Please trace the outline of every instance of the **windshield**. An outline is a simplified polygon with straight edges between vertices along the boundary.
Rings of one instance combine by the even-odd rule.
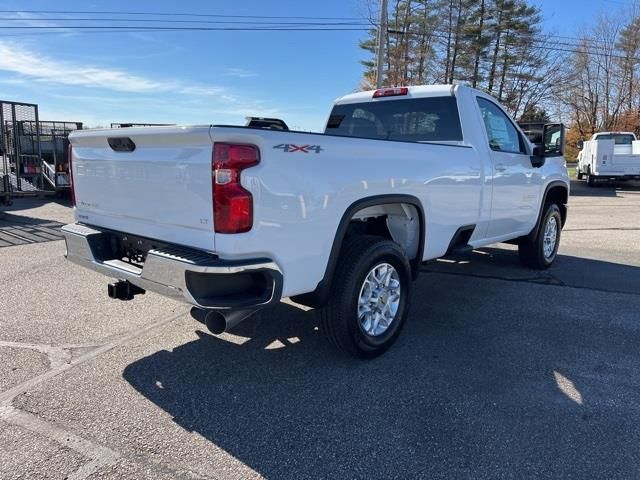
[[[349,104],[336,105],[332,110],[325,133],[332,135],[417,142],[462,141],[462,135],[456,99],[450,96],[396,100],[388,100]]]
[[[615,145],[631,145],[635,139],[633,135],[629,134],[604,134],[596,136],[596,140],[614,140]]]

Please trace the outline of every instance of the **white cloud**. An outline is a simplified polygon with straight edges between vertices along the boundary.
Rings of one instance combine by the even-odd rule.
[[[186,86],[178,89],[178,92],[188,95],[203,96],[216,96],[229,97],[225,93],[225,89],[221,87],[213,87],[191,86]]]
[[[47,27],[56,27],[57,33],[63,33],[72,34],[74,30],[67,28],[61,28],[60,29],[61,25],[57,23],[41,19],[41,16],[28,12],[19,11],[14,14],[7,13],[8,17],[16,20],[16,22],[11,24],[16,26],[20,26],[22,25],[26,26]]]
[[[211,86],[191,85],[176,81],[161,81],[153,80],[121,70],[88,65],[82,65],[71,62],[56,60],[25,49],[13,43],[0,41],[0,70],[22,75],[31,78],[35,81],[73,86],[79,86],[134,93],[147,93],[170,92],[202,96],[219,95],[224,92],[224,88]]]
[[[8,78],[4,79],[0,79],[0,83],[8,85],[24,85],[26,84],[26,80],[19,78]]]
[[[246,78],[255,77],[257,74],[253,72],[240,68],[225,68],[223,73],[227,76],[241,78]]]
[[[48,56],[13,42],[0,40],[0,74],[6,72],[0,83],[20,87],[30,87],[37,95],[42,113],[41,118],[70,118],[93,126],[107,124],[111,121],[134,121],[158,123],[243,123],[243,117],[251,115],[282,117],[290,124],[307,128],[318,125],[318,118],[303,111],[290,110],[285,114],[268,101],[238,92],[232,88],[188,81],[180,78],[157,79],[133,73],[126,70],[77,61],[62,60]],[[240,69],[232,69],[232,74],[250,76],[251,72]],[[178,95],[180,101],[166,101],[169,97]],[[222,69],[223,75],[231,69]],[[51,88],[40,88],[43,84]]]

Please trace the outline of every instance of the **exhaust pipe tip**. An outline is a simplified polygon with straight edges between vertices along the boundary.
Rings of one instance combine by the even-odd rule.
[[[217,311],[212,310],[207,312],[204,318],[204,322],[208,330],[212,333],[217,335],[222,333],[226,331],[227,327],[227,322],[223,314]]]
[[[230,330],[257,311],[257,309],[241,310],[210,310],[194,307],[191,310],[192,317],[199,322],[204,324],[210,332],[216,335],[226,332]]]

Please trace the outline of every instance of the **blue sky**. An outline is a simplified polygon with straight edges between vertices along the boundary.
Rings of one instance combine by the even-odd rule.
[[[358,88],[362,71],[359,61],[366,56],[357,46],[366,32],[166,32],[78,34],[15,36],[3,26],[33,24],[33,18],[61,18],[61,14],[21,14],[21,22],[0,20],[0,99],[39,103],[41,119],[83,121],[90,126],[107,125],[112,122],[197,123],[242,123],[246,115],[280,116],[296,129],[321,130],[333,99]],[[233,15],[340,17],[367,17],[369,0],[326,0],[319,2],[287,0],[186,1],[126,1],[80,2],[69,0],[4,0],[0,5],[3,10],[52,10],[176,12]],[[575,35],[600,12],[625,11],[626,0],[536,0],[543,10],[546,27],[557,34]],[[15,17],[9,13],[0,13],[1,18]],[[49,20],[50,25],[61,25],[59,21]]]

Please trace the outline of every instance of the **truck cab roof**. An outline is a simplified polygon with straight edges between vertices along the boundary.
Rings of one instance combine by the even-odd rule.
[[[436,85],[428,85],[390,88],[385,88],[354,93],[343,96],[335,100],[334,104],[337,105],[375,101],[384,101],[388,99],[397,99],[401,96],[408,98],[419,98],[430,97],[449,96],[454,95],[455,91],[461,88],[470,88],[464,86],[448,84],[440,84]],[[375,92],[387,91],[391,94],[374,97]],[[391,93],[391,91],[396,91],[396,93]]]

